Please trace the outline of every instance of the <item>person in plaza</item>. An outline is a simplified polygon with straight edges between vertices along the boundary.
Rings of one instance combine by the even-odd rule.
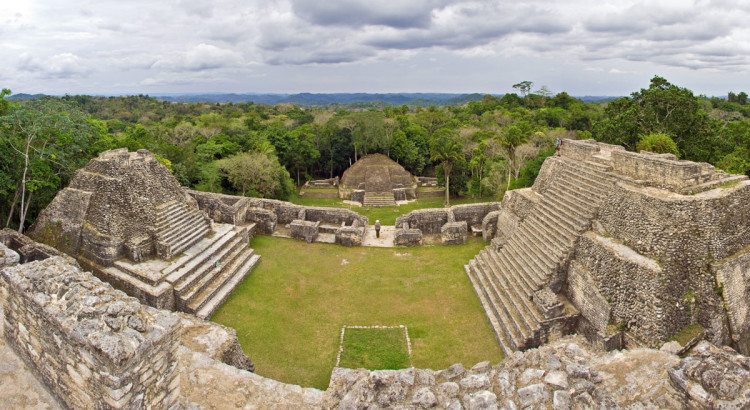
[[[378,220],[376,220],[376,222],[374,226],[375,227],[376,237],[379,238],[380,231],[381,227],[380,221]]]

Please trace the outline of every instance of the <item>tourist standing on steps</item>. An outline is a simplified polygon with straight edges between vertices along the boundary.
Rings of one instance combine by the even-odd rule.
[[[376,234],[376,238],[380,238],[379,237],[381,226],[379,220],[376,220],[375,226],[374,224]]]
[[[556,140],[556,156],[558,156],[558,158],[561,154],[560,152],[563,141],[559,136]]]

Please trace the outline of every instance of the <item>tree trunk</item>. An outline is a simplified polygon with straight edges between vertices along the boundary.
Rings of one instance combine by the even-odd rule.
[[[445,199],[445,206],[449,207],[450,206],[449,199],[450,192],[449,188],[449,184],[450,172],[452,168],[452,166],[448,163],[444,162],[443,164],[444,168],[444,173],[446,182]]]
[[[506,191],[509,190],[509,187],[511,179],[511,168],[509,163],[508,172],[508,181],[506,189]]]
[[[24,233],[24,230],[20,229],[23,228],[25,223],[25,219],[28,212],[33,194],[33,193],[30,192],[28,198],[25,208],[22,213],[22,220],[23,222],[19,228],[19,233]]]
[[[21,186],[21,202],[19,210],[19,224],[18,233],[23,233],[24,228],[25,216],[24,208],[29,209],[26,205],[25,189],[26,185],[26,177],[29,166],[29,151],[31,143],[34,137],[29,137],[26,142],[25,154],[25,162],[24,169],[22,177]]]
[[[15,208],[19,195],[19,191],[17,188],[15,194],[6,222],[5,227],[8,228],[14,212]]]

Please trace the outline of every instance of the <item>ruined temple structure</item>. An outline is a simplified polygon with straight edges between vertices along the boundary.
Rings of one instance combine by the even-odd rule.
[[[500,209],[486,216],[484,236],[493,242],[465,266],[502,348],[508,353],[538,346],[565,333],[582,333],[599,346],[610,349],[643,345],[655,347],[688,326],[698,324],[704,328],[703,336],[716,344],[730,345],[744,354],[750,353],[750,182],[746,176],[722,173],[709,164],[677,160],[672,154],[630,153],[621,147],[587,141],[564,141],[561,156],[547,158],[533,187],[507,192]]]
[[[359,202],[366,206],[396,206],[396,201],[416,198],[417,183],[414,177],[400,165],[383,154],[370,154],[360,159],[344,172],[340,182],[339,191],[339,197]]]
[[[215,224],[199,209],[196,202],[180,185],[167,169],[147,149],[129,153],[125,148],[102,153],[77,172],[69,186],[58,194],[52,202],[40,215],[30,231],[31,236],[72,256],[83,266],[118,288],[152,306],[196,314],[201,317],[210,317],[260,259],[247,245],[254,232],[254,224],[235,225]]]

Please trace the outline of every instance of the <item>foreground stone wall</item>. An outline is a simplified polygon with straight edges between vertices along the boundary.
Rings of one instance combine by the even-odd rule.
[[[103,406],[118,408],[149,406],[156,408],[168,408],[178,401],[180,390],[175,356],[179,337],[179,319],[168,312],[150,308],[68,263],[62,257],[53,257],[45,260],[6,268],[0,271],[0,286],[4,287],[5,338],[60,400],[71,408],[99,408]]]
[[[679,357],[668,353],[646,349],[602,354],[593,353],[581,337],[568,337],[546,346],[524,352],[518,352],[493,367],[490,362],[481,362],[468,369],[459,363],[439,372],[428,369],[374,370],[335,368],[324,397],[322,408],[384,408],[505,409],[528,408],[582,409],[627,407],[638,408],[684,408],[688,402],[670,385],[667,370],[679,364]]]

